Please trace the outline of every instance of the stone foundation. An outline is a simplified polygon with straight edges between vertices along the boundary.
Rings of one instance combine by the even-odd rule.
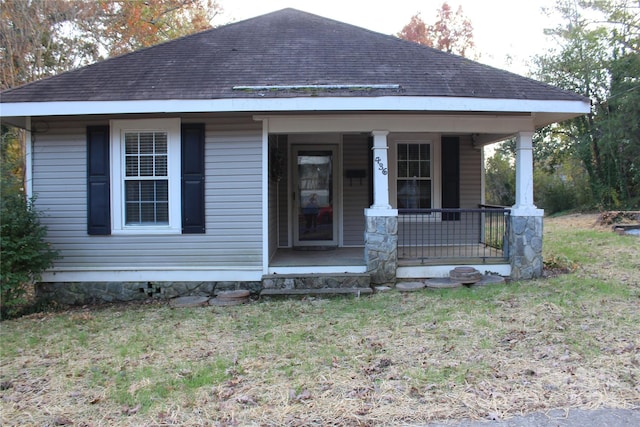
[[[264,276],[262,282],[82,282],[38,283],[36,287],[37,298],[43,301],[55,302],[64,305],[79,305],[118,302],[143,301],[151,298],[163,300],[167,300],[178,297],[192,296],[213,297],[221,291],[248,290],[253,294],[258,295],[263,291],[286,290],[321,290],[325,291],[334,290],[338,293],[345,290],[355,290],[371,291],[369,274],[342,274],[274,275]]]
[[[365,262],[367,266],[367,271],[371,277],[371,284],[375,286],[395,284],[397,265],[397,242],[398,220],[397,216],[366,216],[365,243]]]
[[[41,300],[54,302],[65,305],[78,305],[111,302],[142,301],[150,298],[169,299],[181,296],[206,296],[213,297],[217,292],[242,289],[246,289],[257,294],[262,288],[262,282],[79,282],[57,282],[55,283],[37,283],[36,288],[36,297]]]
[[[366,289],[370,288],[370,276],[366,274],[344,274],[313,274],[291,275],[268,275],[263,277],[263,287],[264,291],[277,289],[282,290],[303,290],[334,289],[359,288]]]
[[[509,244],[511,264],[511,278],[515,280],[536,278],[542,276],[543,272],[542,241],[543,242],[543,216],[510,216],[511,223],[510,228]]]

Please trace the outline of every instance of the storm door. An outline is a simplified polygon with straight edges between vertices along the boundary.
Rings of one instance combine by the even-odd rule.
[[[335,177],[337,166],[336,146],[313,146],[295,146],[293,150],[294,168],[294,192],[293,196],[294,222],[294,246],[304,246],[308,247],[317,246],[337,246],[337,213],[336,204],[337,198],[337,185]]]

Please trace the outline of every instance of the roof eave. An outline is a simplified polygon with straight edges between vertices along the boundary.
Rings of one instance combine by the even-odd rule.
[[[5,103],[0,104],[2,121],[11,124],[22,123],[26,117],[87,115],[175,113],[267,112],[316,111],[382,111],[433,112],[526,113],[534,115],[536,128],[589,113],[591,104],[585,100],[531,100],[457,97],[405,96],[382,96],[380,97],[312,97],[264,98],[191,99],[107,101],[72,101]]]

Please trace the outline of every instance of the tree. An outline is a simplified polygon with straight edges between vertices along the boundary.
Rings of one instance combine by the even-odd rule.
[[[95,43],[105,48],[110,56],[119,55],[204,30],[210,28],[212,20],[222,10],[215,0],[98,0],[87,5],[87,15],[96,17],[92,19],[84,19],[81,24],[86,34],[95,34]],[[100,31],[95,31],[96,26]]]
[[[512,158],[504,150],[498,149],[493,156],[487,159],[485,170],[485,190],[487,203],[502,206],[512,206],[515,202],[515,169],[512,163]]]
[[[555,85],[582,94],[592,100],[592,111],[588,115],[546,128],[543,133],[547,138],[540,138],[540,144],[545,145],[554,140],[561,140],[567,155],[575,157],[581,162],[588,175],[593,200],[601,207],[636,207],[640,205],[640,167],[637,160],[640,156],[640,35],[640,6],[637,1],[625,0],[589,1],[557,0],[556,10],[564,20],[561,26],[545,31],[556,39],[558,46],[544,55],[535,58],[535,77]]]
[[[81,39],[82,33],[71,34],[69,25],[81,16],[79,8],[84,4],[77,1],[55,0],[0,0],[0,52],[3,65],[0,69],[0,90],[13,87],[48,76],[62,72],[96,59],[96,50]]]
[[[436,12],[437,19],[433,25],[427,25],[421,18],[419,13],[413,16],[410,21],[400,32],[397,36],[405,40],[411,41],[451,53],[465,57],[474,46],[473,37],[473,28],[471,22],[464,16],[461,5],[454,14],[452,9],[446,1],[441,6]]]
[[[0,89],[6,89],[95,62],[105,55],[111,56],[125,53],[209,28],[213,19],[221,10],[215,0],[97,0],[93,1],[77,0],[0,0],[0,53],[2,61]]]
[[[430,47],[433,47],[433,40],[430,33],[430,29],[422,19],[419,12],[417,14],[411,17],[410,21],[397,35],[399,38],[410,41]]]

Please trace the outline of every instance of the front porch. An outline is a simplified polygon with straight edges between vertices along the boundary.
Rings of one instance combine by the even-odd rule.
[[[464,265],[472,266],[480,271],[488,271],[505,276],[510,276],[508,244],[508,209],[495,208],[430,210],[418,212],[403,212],[398,229],[399,239],[397,249],[398,264],[396,276],[403,279],[412,278],[423,278],[446,277],[451,269],[457,266]],[[279,248],[271,260],[268,275],[343,274],[360,274],[368,272],[364,247],[305,247],[303,248]]]
[[[265,237],[264,244],[264,275],[353,274],[369,274],[373,285],[393,285],[399,279],[445,277],[455,266],[472,266],[480,271],[518,278],[537,277],[541,272],[541,212],[532,204],[532,132],[517,131],[517,204],[511,208],[498,208],[484,205],[482,144],[505,137],[506,129],[520,127],[522,117],[484,117],[481,122],[461,116],[454,128],[442,127],[430,117],[395,117],[376,115],[376,125],[385,125],[389,130],[373,130],[372,116],[357,116],[358,120],[345,121],[346,117],[305,117],[282,116],[260,117],[264,122],[263,140]]]

